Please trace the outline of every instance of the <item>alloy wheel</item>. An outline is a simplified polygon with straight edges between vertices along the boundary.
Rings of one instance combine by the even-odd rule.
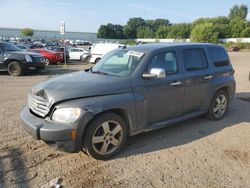
[[[216,98],[213,110],[214,116],[217,118],[219,118],[223,116],[227,108],[227,99],[225,95],[220,95]]]
[[[20,71],[20,66],[17,64],[11,64],[9,68],[9,71],[14,75],[19,73]]]
[[[117,149],[120,145],[123,137],[123,131],[122,127],[118,122],[114,121],[107,121],[98,126],[94,133],[92,137],[92,145],[95,152],[101,155],[107,155],[111,153]]]
[[[45,58],[45,63],[47,67],[49,64],[50,63],[48,58]]]

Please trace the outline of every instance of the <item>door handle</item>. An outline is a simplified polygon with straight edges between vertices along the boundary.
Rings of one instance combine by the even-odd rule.
[[[213,78],[213,76],[211,75],[207,75],[203,78],[206,80],[209,80]]]
[[[180,81],[176,82],[173,82],[169,85],[173,86],[177,86],[182,85],[182,82]]]

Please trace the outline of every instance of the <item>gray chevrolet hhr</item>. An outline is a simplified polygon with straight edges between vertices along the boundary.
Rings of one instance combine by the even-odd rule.
[[[234,71],[226,51],[221,46],[210,44],[188,43],[167,43],[163,44],[150,44],[120,48],[105,55],[94,67],[87,71],[81,71],[60,76],[41,83],[33,87],[28,97],[28,104],[21,110],[21,118],[23,122],[23,127],[36,139],[42,139],[47,143],[70,152],[84,151],[96,159],[104,159],[112,156],[118,152],[124,145],[128,136],[164,127],[205,114],[212,120],[219,120],[223,118],[227,110],[229,103],[235,92]]]

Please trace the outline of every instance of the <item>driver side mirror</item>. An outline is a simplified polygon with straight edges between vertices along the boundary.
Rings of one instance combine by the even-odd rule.
[[[142,76],[142,77],[147,79],[156,78],[164,78],[166,77],[166,73],[164,69],[160,68],[152,68],[150,71],[150,73],[144,73]]]

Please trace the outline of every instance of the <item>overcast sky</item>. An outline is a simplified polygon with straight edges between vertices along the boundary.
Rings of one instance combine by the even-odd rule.
[[[21,0],[0,0],[0,5],[1,9],[0,16],[0,27],[22,28],[27,27],[34,29],[55,30],[59,30],[60,21],[65,20],[66,24],[66,30],[71,31],[98,32],[97,31],[100,25],[108,23],[125,24],[130,17],[141,17],[145,19],[149,19],[162,18],[169,19],[171,23],[191,22],[200,17],[227,16],[231,7],[236,4],[247,4],[250,12],[250,0],[211,0],[207,1],[197,0],[91,0]],[[250,14],[248,14],[248,19],[250,19]]]

